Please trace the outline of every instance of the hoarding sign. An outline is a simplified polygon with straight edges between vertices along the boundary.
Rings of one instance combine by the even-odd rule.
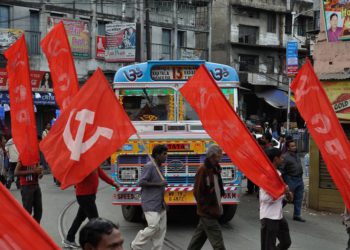
[[[327,31],[327,36],[328,42],[335,42],[345,40],[350,40],[350,0],[323,0],[325,26]]]
[[[106,38],[107,37],[98,35],[97,37],[96,35],[96,59],[105,59],[105,54],[106,42]]]
[[[350,120],[350,81],[323,81],[322,83],[324,88],[336,114],[339,119],[343,119]]]
[[[90,58],[90,38],[89,21],[77,20],[68,19],[64,19],[56,17],[48,17],[48,32],[52,29],[54,25],[58,23],[62,20],[64,24],[67,34],[69,42],[71,47],[72,53],[74,57],[83,58]]]
[[[45,71],[41,71],[31,70],[30,73],[30,79],[33,92],[34,91],[39,91],[52,92],[53,90],[51,77],[50,72]],[[0,68],[0,90],[8,90],[8,81],[7,72],[5,68]]]
[[[290,76],[295,76],[298,72],[298,41],[292,40],[291,40],[287,42],[287,51],[286,55],[287,61],[287,75]]]
[[[2,49],[10,47],[20,36],[20,35],[24,33],[24,31],[20,29],[4,29],[0,28],[0,47],[2,47]]]
[[[134,62],[136,53],[136,23],[122,23],[113,22],[115,23],[106,24],[106,42],[105,61],[110,62]]]

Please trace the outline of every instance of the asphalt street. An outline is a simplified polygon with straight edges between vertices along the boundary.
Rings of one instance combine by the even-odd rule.
[[[287,205],[284,211],[289,224],[292,241],[291,249],[316,250],[343,250],[346,248],[347,236],[345,229],[341,222],[341,218],[340,214],[335,214],[315,211],[308,209],[303,209],[303,216],[307,221],[306,223],[296,222],[292,220],[292,215],[293,209],[291,205]],[[61,246],[60,224],[64,235],[68,230],[77,210],[73,187],[63,191],[54,185],[53,180],[51,175],[45,175],[40,182],[43,195],[43,211],[42,226],[55,241]],[[245,195],[245,188],[243,188],[241,203],[233,220],[229,223],[222,225],[223,234],[225,243],[227,249],[231,249],[256,250],[260,249],[260,229],[258,200],[256,195]],[[186,249],[196,226],[196,222],[193,215],[193,210],[185,209],[174,209],[172,206],[168,222],[168,226],[164,249]],[[138,231],[145,226],[141,223],[129,223],[124,220],[119,206],[114,206],[111,204],[113,189],[101,180],[97,198],[97,204],[99,211],[101,217],[107,218],[119,224],[123,236],[125,240],[124,249],[130,249],[129,246]],[[20,202],[20,193],[13,184],[11,191]],[[203,249],[212,249],[207,241]],[[144,249],[151,249],[150,245]]]

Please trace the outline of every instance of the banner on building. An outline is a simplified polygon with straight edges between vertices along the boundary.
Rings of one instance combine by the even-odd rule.
[[[327,31],[327,36],[328,42],[335,42],[345,40],[350,40],[350,0],[323,0],[325,26]]]
[[[33,91],[37,91],[52,92],[53,90],[52,85],[51,76],[50,72],[45,71],[41,71],[31,70],[30,73],[30,78],[31,86]],[[7,72],[5,68],[0,68],[0,90],[8,90],[8,76]]]
[[[106,37],[105,36],[101,36],[100,35],[96,36],[96,59],[100,59],[104,60],[105,58],[106,41]]]
[[[1,49],[5,49],[11,46],[24,32],[23,30],[19,29],[4,29],[0,28],[0,47]]]
[[[113,22],[115,23],[106,24],[106,42],[105,61],[110,62],[134,62],[136,53],[136,23],[119,23]]]
[[[90,58],[90,38],[89,21],[78,20],[68,19],[64,19],[57,17],[48,17],[48,33],[52,29],[54,25],[59,23],[62,20],[67,33],[68,38],[72,52],[73,56],[79,58]]]
[[[339,119],[341,119],[350,120],[350,81],[323,81],[322,83],[324,88],[336,114]]]

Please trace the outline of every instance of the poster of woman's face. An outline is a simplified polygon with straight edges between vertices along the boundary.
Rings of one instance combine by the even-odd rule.
[[[40,83],[39,89],[42,90],[48,91],[52,91],[52,82],[50,72],[45,72],[42,79]]]

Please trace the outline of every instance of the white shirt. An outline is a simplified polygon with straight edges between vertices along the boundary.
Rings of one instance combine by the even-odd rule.
[[[18,160],[19,154],[15,145],[13,141],[13,139],[11,139],[6,143],[5,148],[8,154],[9,160],[9,162],[15,163],[13,162],[18,162]]]
[[[285,196],[285,195],[280,196],[278,199],[274,200],[273,197],[268,194],[264,189],[260,188],[259,194],[260,208],[260,219],[266,218],[275,220],[279,220],[283,218],[283,208],[282,203]]]

